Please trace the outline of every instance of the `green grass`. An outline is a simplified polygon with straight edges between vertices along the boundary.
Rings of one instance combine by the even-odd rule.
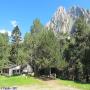
[[[63,85],[68,86],[74,87],[79,89],[82,90],[90,90],[90,84],[86,84],[75,82],[74,81],[62,80],[58,79],[58,82]]]
[[[38,79],[34,77],[30,77],[18,76],[14,76],[10,77],[0,76],[0,87],[6,87],[13,86],[17,86],[21,85],[19,86],[24,85],[36,85],[34,84],[41,85],[46,85],[43,81]],[[77,83],[73,81],[70,81],[57,79],[57,82],[61,85],[63,85],[73,87],[79,88],[81,90],[90,90],[90,84],[85,84]],[[47,87],[48,87],[48,86],[47,85]]]
[[[27,85],[38,84],[42,84],[42,81],[36,78],[32,77],[28,77],[20,76],[16,76],[10,77],[0,76],[0,87],[14,86],[17,85]]]

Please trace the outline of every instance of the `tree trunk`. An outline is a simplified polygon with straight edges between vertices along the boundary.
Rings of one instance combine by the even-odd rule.
[[[49,68],[49,78],[51,75],[51,68]]]
[[[86,82],[89,82],[89,78],[88,71],[86,68]]]
[[[38,75],[38,68],[35,64],[34,66],[34,76],[37,77]]]

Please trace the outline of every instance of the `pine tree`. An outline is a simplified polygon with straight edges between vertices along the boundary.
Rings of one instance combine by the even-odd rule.
[[[13,30],[12,32],[11,39],[12,40],[11,45],[10,58],[11,63],[14,64],[18,64],[18,50],[21,39],[21,33],[18,26],[16,26]]]

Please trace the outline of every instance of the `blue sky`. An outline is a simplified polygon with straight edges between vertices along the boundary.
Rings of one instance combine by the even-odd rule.
[[[35,18],[39,18],[44,25],[47,23],[54,13],[59,6],[62,6],[66,8],[67,9],[74,5],[78,5],[84,8],[90,9],[90,0],[0,0],[0,31],[3,32],[6,30],[7,31],[11,32],[13,29],[13,25],[18,24],[22,33],[23,36],[24,34],[24,33],[30,30],[30,26],[31,26],[33,21]]]

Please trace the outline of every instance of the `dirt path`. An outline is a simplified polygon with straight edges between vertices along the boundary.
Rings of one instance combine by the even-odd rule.
[[[72,88],[74,87],[60,85],[56,80],[51,80],[49,81],[44,81],[45,85],[36,85],[24,86],[18,87],[17,90],[78,90],[80,89]]]

